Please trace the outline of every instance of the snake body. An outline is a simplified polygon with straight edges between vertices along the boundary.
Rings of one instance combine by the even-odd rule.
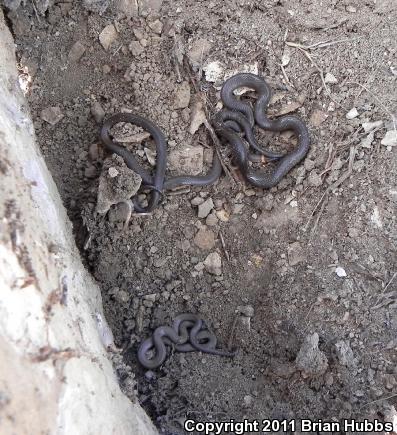
[[[216,337],[212,332],[205,328],[204,321],[194,314],[186,313],[176,316],[172,327],[168,326],[161,326],[156,328],[152,336],[141,343],[137,352],[138,360],[146,369],[155,369],[161,366],[167,357],[167,346],[172,346],[177,352],[186,352],[199,351],[210,354],[231,357],[235,355],[235,352],[229,352],[218,349],[216,349],[217,341]],[[154,353],[152,357],[148,355]]]
[[[229,78],[224,84],[221,90],[221,98],[225,107],[212,118],[215,132],[230,144],[235,161],[247,181],[257,187],[268,189],[277,185],[286,174],[306,156],[310,146],[309,132],[305,124],[297,117],[289,115],[283,116],[275,120],[270,120],[266,115],[266,110],[270,100],[271,92],[270,88],[264,79],[256,75],[247,73],[242,73]],[[128,167],[141,176],[143,185],[152,190],[147,208],[144,208],[133,198],[134,210],[139,213],[151,212],[159,202],[164,191],[185,185],[199,186],[210,185],[216,182],[222,173],[222,165],[217,153],[214,153],[213,163],[209,172],[202,176],[194,176],[186,175],[166,179],[167,149],[167,140],[159,127],[148,119],[131,113],[118,113],[108,118],[104,123],[101,130],[101,139],[108,150],[121,156]],[[129,123],[141,127],[150,133],[156,145],[157,159],[156,168],[153,175],[139,164],[132,153],[111,138],[110,129],[115,125],[122,122]],[[298,145],[294,150],[286,154],[277,153],[262,148],[255,138],[253,130],[255,124],[263,129],[278,132],[286,130],[292,130],[298,138]],[[249,161],[256,161],[255,155],[249,152],[239,132],[243,133],[250,147],[260,154],[276,162],[275,169],[270,173],[264,173],[256,171],[250,167]],[[253,109],[248,102],[237,99],[234,94],[235,89],[246,87],[256,90],[258,97]]]

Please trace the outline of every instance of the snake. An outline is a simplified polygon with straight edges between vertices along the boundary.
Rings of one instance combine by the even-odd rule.
[[[269,119],[266,115],[266,110],[271,97],[271,89],[263,77],[249,73],[239,73],[226,80],[221,89],[220,95],[224,106],[211,120],[216,134],[222,138],[231,146],[233,158],[246,181],[259,188],[269,189],[277,185],[285,175],[305,157],[310,147],[310,139],[308,129],[301,119],[292,115],[284,115],[275,120]],[[106,119],[102,126],[100,135],[105,148],[109,151],[122,157],[127,167],[141,176],[143,186],[150,190],[150,197],[147,207],[141,206],[135,197],[131,200],[136,213],[150,213],[157,206],[161,199],[164,191],[171,190],[183,185],[200,186],[211,185],[218,180],[222,172],[222,165],[218,154],[214,153],[212,166],[206,174],[197,176],[185,175],[170,178],[166,178],[167,152],[167,140],[161,129],[149,119],[132,113],[117,113]],[[110,131],[112,127],[119,123],[128,123],[142,128],[152,136],[156,147],[156,167],[153,174],[146,170],[136,159],[132,153],[112,138]],[[280,132],[286,130],[292,130],[298,138],[298,143],[294,150],[285,154],[281,154],[262,148],[255,138],[253,130],[255,125],[265,130]],[[258,154],[266,157],[275,163],[275,168],[271,173],[260,172],[251,168],[249,161],[258,161]],[[236,98],[234,91],[242,87],[247,87],[254,90],[259,95],[253,107],[246,101]],[[242,134],[250,146],[257,154],[251,153],[245,144]]]
[[[209,329],[204,329],[205,325],[204,321],[194,314],[188,313],[184,313],[177,316],[174,321],[172,327],[168,326],[160,326],[155,329],[152,336],[142,342],[139,347],[137,354],[138,360],[142,366],[148,369],[155,369],[161,366],[168,356],[167,347],[172,346],[178,352],[189,352],[198,351],[214,355],[231,357],[235,356],[236,352],[229,352],[216,348],[217,342],[216,336]],[[150,357],[151,353],[155,354]]]

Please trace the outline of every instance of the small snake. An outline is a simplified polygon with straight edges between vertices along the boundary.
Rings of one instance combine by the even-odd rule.
[[[193,314],[185,313],[176,317],[172,327],[168,326],[161,326],[156,328],[152,336],[141,343],[138,350],[138,359],[142,366],[148,369],[155,369],[163,364],[167,356],[167,350],[166,346],[173,346],[176,351],[181,352],[187,352],[198,351],[215,355],[233,357],[236,352],[229,352],[218,349],[216,349],[217,341],[216,337],[212,332],[207,329],[203,329],[205,326],[203,320]],[[154,356],[149,357],[148,354],[154,352]]]
[[[221,90],[221,98],[226,108],[217,113],[212,120],[216,133],[224,139],[231,145],[234,158],[241,172],[247,181],[257,187],[270,188],[278,184],[283,177],[297,164],[303,159],[309,150],[310,142],[308,130],[304,123],[297,117],[288,115],[272,120],[266,117],[266,110],[270,100],[271,92],[270,88],[263,78],[250,73],[242,73],[229,78],[224,84]],[[141,207],[136,198],[132,199],[134,210],[139,213],[150,213],[157,205],[161,199],[163,192],[184,185],[201,186],[214,184],[221,175],[222,165],[217,153],[214,153],[213,163],[209,172],[202,176],[179,176],[167,179],[165,175],[167,159],[167,141],[159,127],[149,120],[141,116],[129,113],[118,113],[108,118],[104,123],[101,130],[101,139],[108,150],[121,156],[128,167],[141,176],[143,185],[152,191],[147,208]],[[119,122],[129,123],[140,127],[150,133],[156,145],[157,159],[156,168],[153,175],[141,166],[132,153],[111,138],[110,129]],[[254,137],[253,128],[256,124],[264,130],[276,131],[293,130],[298,139],[298,145],[291,153],[281,154],[263,149]],[[253,154],[249,152],[239,132],[243,133],[248,144],[258,153],[277,162],[274,171],[269,174],[256,171],[250,168],[249,161],[258,161],[258,154]],[[259,94],[253,110],[248,102],[237,99],[233,92],[240,87],[248,87],[253,89]]]

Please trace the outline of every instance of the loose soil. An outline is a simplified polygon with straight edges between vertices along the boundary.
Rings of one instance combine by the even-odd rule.
[[[112,355],[121,386],[131,400],[139,400],[163,434],[181,434],[185,418],[207,421],[277,418],[307,418],[339,421],[345,418],[396,419],[397,395],[397,257],[396,253],[397,147],[380,144],[387,131],[393,130],[397,104],[397,7],[394,0],[360,1],[312,0],[164,1],[159,12],[125,17],[111,5],[102,15],[85,9],[79,2],[63,1],[51,6],[42,16],[29,1],[14,12],[4,8],[17,45],[22,79],[31,76],[28,96],[39,145],[56,182],[72,222],[83,259],[101,287],[106,316],[120,350]],[[170,152],[178,153],[188,146],[204,147],[204,171],[208,169],[214,143],[203,125],[193,134],[188,132],[199,98],[210,115],[219,109],[218,83],[209,82],[208,65],[213,66],[216,61],[226,74],[254,65],[270,83],[275,96],[268,110],[274,115],[291,111],[307,122],[312,140],[310,154],[277,187],[265,192],[245,184],[225,154],[232,178],[223,175],[216,185],[168,195],[151,216],[134,216],[124,231],[125,206],[113,206],[106,215],[96,213],[99,178],[106,155],[98,139],[103,110],[107,116],[125,109],[148,117],[162,128],[169,141]],[[137,347],[158,325],[169,324],[179,312],[198,312],[216,333],[221,347],[239,349],[234,359],[196,353],[172,354],[158,371],[145,371],[136,360]],[[261,137],[276,148],[294,144],[288,134]],[[145,160],[154,143],[147,139],[131,146]],[[198,218],[198,205],[211,197],[214,206],[207,217]],[[99,35],[107,25],[114,25],[107,51],[100,42]],[[210,253],[220,254],[222,266],[214,271],[204,262]],[[111,177],[126,172],[122,162],[116,161]],[[127,136],[137,132],[123,127],[117,134]],[[381,121],[371,133],[365,123]],[[186,166],[175,165],[173,174],[182,173]],[[349,111],[356,107],[358,116]]]

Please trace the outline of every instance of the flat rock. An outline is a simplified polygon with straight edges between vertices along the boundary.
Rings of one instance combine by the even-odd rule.
[[[199,145],[194,146],[186,146],[172,151],[169,156],[169,161],[168,161],[170,170],[174,170],[180,173],[191,175],[196,175],[200,174],[203,170],[203,147]]]
[[[138,16],[138,4],[136,0],[113,0],[113,8],[115,11],[124,15],[128,18],[135,17],[133,16]]]
[[[198,206],[198,217],[201,218],[206,218],[212,210],[214,208],[214,204],[212,198],[208,198],[208,199]]]
[[[112,24],[108,24],[102,31],[99,36],[99,40],[104,49],[107,51],[115,40],[116,40],[118,35],[115,26]]]
[[[306,258],[303,247],[302,246],[299,242],[294,242],[288,246],[288,258],[289,264],[290,266],[294,266],[306,260]]]
[[[210,50],[212,45],[207,39],[201,38],[192,44],[192,46],[188,52],[187,55],[192,66],[195,69],[199,68],[202,64]]]
[[[174,103],[173,105],[174,109],[181,109],[185,108],[189,106],[190,98],[190,87],[189,82],[185,81],[176,87],[174,95]]]
[[[319,335],[316,333],[312,333],[314,334],[307,335],[302,345],[296,358],[295,363],[298,369],[302,370],[307,376],[318,376],[323,375],[326,371],[328,367],[328,361],[326,356],[323,352],[319,350],[318,346],[319,340]]]
[[[217,252],[213,252],[208,255],[204,261],[204,266],[207,272],[211,274],[216,275],[218,276],[222,274],[222,261],[221,257]]]
[[[76,41],[71,48],[68,55],[68,58],[71,63],[75,63],[79,61],[84,54],[86,49],[85,45],[80,41]]]
[[[52,125],[56,125],[64,116],[61,111],[60,107],[56,106],[52,106],[54,107],[48,107],[42,110],[41,113],[41,118],[48,123]]]
[[[385,146],[389,146],[394,147],[392,146],[397,146],[397,130],[390,130],[388,131],[387,131],[384,137],[381,141],[381,144]]]
[[[143,53],[144,49],[144,48],[140,43],[139,41],[132,41],[129,45],[129,49],[133,56],[138,56]]]
[[[212,249],[215,245],[215,238],[214,233],[210,230],[202,228],[197,233],[194,239],[194,242],[196,246],[203,250],[208,250]]]
[[[382,127],[383,123],[382,119],[378,121],[370,122],[363,122],[362,125],[363,128],[366,133],[368,133],[375,129]]]
[[[314,109],[310,117],[310,123],[315,127],[320,125],[328,118],[328,114],[325,112],[319,109]]]
[[[101,14],[106,11],[106,10],[109,6],[111,2],[111,0],[83,0],[83,7],[88,10],[91,11]]]
[[[336,352],[338,359],[340,364],[345,366],[348,367],[353,367],[356,365],[356,361],[354,357],[354,355],[349,343],[346,342],[341,340],[342,341],[339,341],[335,344]]]
[[[100,214],[105,214],[110,208],[114,204],[129,200],[134,195],[135,195],[140,187],[142,180],[140,176],[126,166],[123,159],[120,156],[115,155],[105,160],[100,177],[98,190],[96,211]]]

